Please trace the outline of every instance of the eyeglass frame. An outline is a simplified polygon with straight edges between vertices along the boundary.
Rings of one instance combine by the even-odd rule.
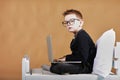
[[[65,27],[68,26],[68,24],[71,25],[75,24],[75,20],[80,21],[79,19],[76,18],[73,18],[68,21],[64,21],[62,22],[63,26],[65,26]],[[72,21],[71,20],[72,20]],[[71,22],[70,22],[71,21]]]

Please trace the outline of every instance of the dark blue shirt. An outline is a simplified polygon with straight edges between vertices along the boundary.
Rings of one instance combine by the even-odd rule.
[[[79,31],[75,36],[75,37],[71,42],[70,46],[72,53],[70,55],[66,55],[66,61],[82,61],[82,63],[89,63],[92,67],[93,65],[94,59],[96,55],[96,49],[95,45],[93,41],[89,35],[86,31],[82,29],[82,30]]]

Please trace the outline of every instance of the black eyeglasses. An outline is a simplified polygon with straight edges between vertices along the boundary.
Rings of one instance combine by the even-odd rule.
[[[65,26],[66,28],[66,26],[75,24],[76,19],[77,21],[81,21],[78,19],[73,18],[68,21],[64,21],[62,22],[63,26]]]

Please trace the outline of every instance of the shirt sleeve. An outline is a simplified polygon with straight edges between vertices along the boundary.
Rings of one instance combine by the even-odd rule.
[[[80,37],[79,35],[78,40],[78,45],[79,43],[78,48],[79,46],[78,52],[81,53],[82,57],[82,61],[85,62],[87,61],[89,54],[89,48],[90,50],[89,42],[89,38],[87,36],[84,35]]]

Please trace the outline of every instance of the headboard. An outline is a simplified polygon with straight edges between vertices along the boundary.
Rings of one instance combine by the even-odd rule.
[[[114,49],[114,57],[113,62],[114,60],[113,65],[114,69],[116,69],[116,74],[119,75],[120,75],[120,42],[116,42],[116,45]]]

